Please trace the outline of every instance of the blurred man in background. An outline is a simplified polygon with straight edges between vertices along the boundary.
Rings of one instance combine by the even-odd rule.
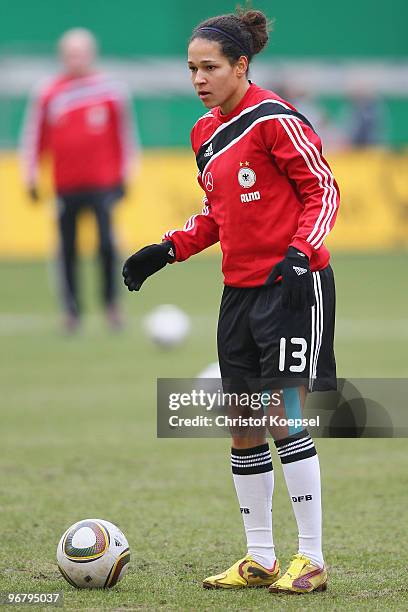
[[[370,87],[363,83],[354,86],[351,92],[345,114],[345,130],[348,135],[349,141],[349,145],[354,148],[385,147],[389,146],[389,119],[386,107],[379,95]]]
[[[115,203],[123,197],[133,147],[132,124],[125,87],[110,78],[96,71],[97,43],[92,33],[84,29],[73,29],[66,32],[59,41],[59,51],[63,66],[63,72],[40,88],[29,105],[22,136],[22,157],[26,189],[33,202],[39,201],[37,181],[38,165],[41,155],[47,152],[51,154],[57,204],[63,301],[66,332],[76,331],[80,321],[80,308],[77,279],[76,227],[78,214],[85,208],[90,208],[95,215],[98,227],[100,260],[103,272],[103,300],[109,325],[114,329],[121,327],[121,316],[118,308],[115,275],[115,263],[116,255],[112,227],[112,210]]]

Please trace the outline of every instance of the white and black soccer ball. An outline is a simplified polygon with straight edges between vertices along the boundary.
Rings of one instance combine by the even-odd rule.
[[[111,588],[120,581],[127,571],[130,559],[130,549],[126,538],[120,529],[108,521],[99,519],[85,519],[74,524],[63,534],[58,545],[57,552],[58,567],[63,577],[73,586],[77,588]]]
[[[189,316],[182,310],[174,305],[164,304],[157,307],[146,316],[143,322],[143,326],[146,334],[154,343],[164,348],[172,348],[182,343],[187,337],[191,328],[191,322]]]
[[[223,388],[222,385],[221,374],[219,364],[218,362],[213,362],[208,365],[197,375],[196,380],[196,385],[199,390],[203,390],[206,394],[207,393],[215,394],[219,392],[222,393]]]
[[[200,372],[197,376],[198,379],[215,379],[220,380],[221,378],[221,373],[219,363],[218,361],[214,362],[213,362],[208,365],[202,370]]]

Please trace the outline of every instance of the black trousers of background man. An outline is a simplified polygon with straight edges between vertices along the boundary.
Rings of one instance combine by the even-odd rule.
[[[112,210],[115,204],[123,195],[123,189],[119,187],[107,189],[89,190],[77,192],[63,193],[58,193],[57,203],[58,207],[58,223],[60,238],[60,253],[62,269],[63,299],[66,312],[76,317],[80,314],[80,303],[78,293],[76,236],[77,232],[77,220],[80,212],[85,209],[89,209],[95,214],[99,237],[99,253],[102,272],[102,298],[106,307],[113,305],[116,300],[115,264],[116,260],[116,251],[113,234],[112,223]]]

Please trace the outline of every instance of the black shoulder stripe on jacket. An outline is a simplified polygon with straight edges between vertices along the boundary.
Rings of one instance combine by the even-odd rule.
[[[213,156],[221,151],[229,144],[238,137],[257,120],[263,117],[278,115],[283,115],[297,117],[314,131],[313,127],[309,121],[300,113],[284,107],[278,103],[270,102],[260,104],[252,110],[244,114],[238,119],[219,131],[216,135],[201,146],[196,155],[196,161],[199,170],[202,174],[207,164]]]

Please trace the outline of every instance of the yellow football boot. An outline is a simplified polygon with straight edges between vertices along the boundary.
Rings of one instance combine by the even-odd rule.
[[[254,587],[268,587],[276,581],[280,575],[280,569],[278,560],[276,560],[272,569],[267,569],[253,560],[250,555],[237,562],[223,573],[209,577],[203,581],[203,587],[209,589],[221,588],[226,589],[230,589]]]
[[[321,568],[312,564],[308,558],[300,554],[295,554],[287,571],[282,577],[269,587],[269,591],[273,593],[301,594],[316,591],[325,591],[327,587],[327,581],[328,577],[326,567]]]

